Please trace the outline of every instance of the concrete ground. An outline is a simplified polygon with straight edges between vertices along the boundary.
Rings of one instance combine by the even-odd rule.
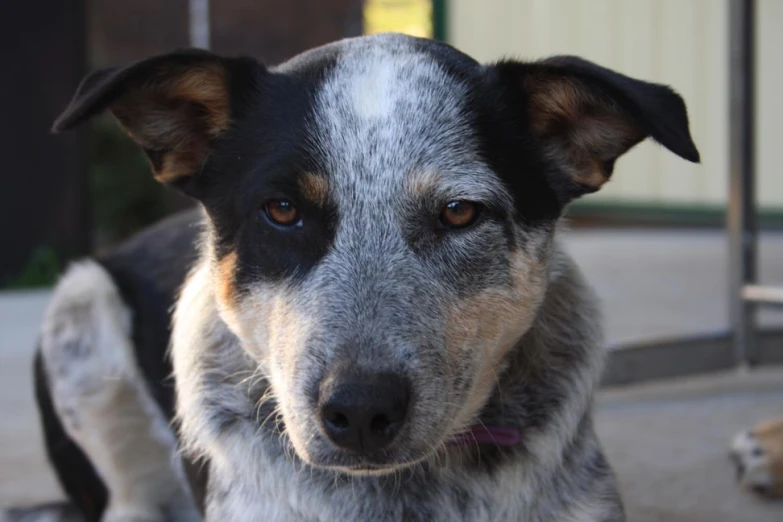
[[[630,343],[719,331],[728,327],[727,238],[721,231],[655,230],[616,230],[590,229],[566,234],[565,247],[576,260],[602,300],[607,341],[611,347]],[[761,237],[759,252],[759,278],[762,283],[783,285],[783,233],[763,233]],[[759,313],[762,326],[783,326],[783,309],[767,310]]]
[[[732,436],[764,419],[783,417],[783,368],[769,368],[746,373],[733,372],[601,391],[598,398],[596,424],[600,438],[616,471],[630,522],[780,522],[783,518],[783,501],[768,501],[738,487],[734,468],[728,458],[728,445]]]
[[[36,341],[37,331],[50,293],[45,291],[30,292],[12,292],[0,293],[0,418],[4,419],[0,427],[0,507],[37,504],[60,499],[63,495],[46,463],[43,447],[43,442],[36,412],[32,380],[32,357]]]
[[[743,521],[762,522],[783,520],[783,502],[766,502],[737,488],[727,456],[727,446],[734,433],[768,417],[783,415],[783,369],[763,369],[744,374],[730,373],[601,391],[597,401],[597,427],[618,477],[632,522],[682,521],[699,522]],[[591,230],[566,233],[566,247],[574,255],[603,301],[608,341],[613,346],[650,339],[710,332],[727,327],[726,237],[718,232],[618,230]],[[0,412],[4,421],[0,427],[0,506],[32,504],[59,499],[63,495],[47,468],[34,406],[30,367],[36,332],[48,296],[48,292],[0,293]],[[763,281],[783,283],[783,234],[765,234],[762,241],[760,270]],[[782,325],[783,316],[780,312],[761,313],[762,325]]]

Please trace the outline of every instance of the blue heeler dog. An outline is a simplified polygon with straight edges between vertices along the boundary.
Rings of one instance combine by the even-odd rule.
[[[610,178],[616,159],[648,136],[685,160],[698,161],[683,100],[668,87],[632,79],[576,57],[563,56],[530,63],[505,61],[484,66],[444,43],[391,34],[345,40],[312,50],[271,69],[250,58],[227,58],[196,50],[176,52],[87,76],[54,130],[67,130],[108,109],[147,155],[156,178],[201,202],[199,211],[176,216],[108,254],[73,265],[59,283],[44,322],[37,366],[38,392],[50,457],[78,515],[88,520],[249,522],[262,521],[624,521],[614,477],[593,431],[590,405],[603,360],[600,320],[594,296],[554,236],[567,203],[602,186]]]

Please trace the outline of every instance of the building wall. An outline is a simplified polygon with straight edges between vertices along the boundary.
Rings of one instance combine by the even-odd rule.
[[[669,84],[682,94],[688,106],[694,138],[701,151],[702,165],[692,165],[646,141],[618,161],[612,182],[590,199],[595,202],[673,204],[716,207],[726,202],[728,170],[728,17],[728,0],[482,0],[450,0],[448,7],[448,39],[452,44],[482,61],[491,61],[503,57],[531,59],[557,54],[576,54],[634,77]],[[783,174],[778,152],[783,134],[783,99],[780,95],[783,70],[783,4],[781,0],[758,0],[758,176],[759,200],[762,206],[783,209]]]

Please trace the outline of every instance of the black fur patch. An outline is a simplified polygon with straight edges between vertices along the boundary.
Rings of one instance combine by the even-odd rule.
[[[317,66],[301,60],[302,69],[288,75],[273,73],[266,76],[258,87],[258,95],[249,100],[231,130],[221,141],[221,145],[205,167],[199,184],[198,195],[211,219],[215,249],[220,257],[234,251],[237,255],[235,283],[240,289],[246,284],[261,280],[273,280],[285,277],[301,277],[324,256],[335,234],[337,212],[331,201],[319,206],[308,200],[299,185],[300,177],[311,174],[328,179],[329,175],[313,150],[309,134],[313,103],[319,85],[330,66],[328,62]],[[286,228],[274,225],[265,216],[264,205],[272,199],[290,200],[298,209],[303,226]]]

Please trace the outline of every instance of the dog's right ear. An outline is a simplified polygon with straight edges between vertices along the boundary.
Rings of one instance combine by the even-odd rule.
[[[264,66],[254,60],[246,58],[223,58],[209,52],[200,50],[185,50],[154,57],[123,68],[107,69],[94,72],[83,80],[70,104],[53,125],[53,132],[73,129],[104,110],[110,110],[130,136],[144,151],[149,158],[155,177],[161,182],[181,185],[199,173],[213,148],[215,140],[231,126],[233,106],[265,72]]]

